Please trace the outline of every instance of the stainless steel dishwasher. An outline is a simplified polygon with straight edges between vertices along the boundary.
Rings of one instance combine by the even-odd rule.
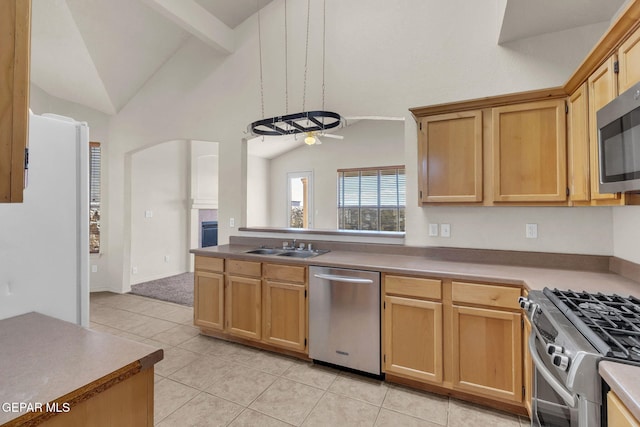
[[[309,357],[314,360],[357,370],[376,375],[381,374],[380,350],[380,273],[368,271],[312,266],[309,269]]]

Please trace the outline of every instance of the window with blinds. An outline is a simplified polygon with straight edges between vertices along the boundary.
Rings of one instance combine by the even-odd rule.
[[[389,166],[389,167],[346,169],[338,170],[338,229],[347,230],[405,231],[406,181],[404,166]]]
[[[89,209],[90,217],[90,230],[89,234],[90,246],[90,253],[100,253],[100,214],[101,194],[100,190],[101,184],[101,152],[100,143],[94,142],[90,142],[90,148],[89,171],[90,176],[89,187],[90,192],[89,197],[90,205]]]

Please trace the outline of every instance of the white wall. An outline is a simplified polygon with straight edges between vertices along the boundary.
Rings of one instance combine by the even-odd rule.
[[[640,263],[640,206],[626,206],[624,207],[617,207],[613,208],[613,234],[614,244],[613,255],[636,263]]]
[[[438,212],[417,206],[417,140],[415,124],[407,108],[562,85],[600,37],[606,25],[597,24],[497,46],[499,4],[495,1],[377,0],[327,0],[326,75],[326,108],[346,116],[365,115],[405,116],[404,156],[407,167],[407,245],[443,244],[426,238],[427,225]],[[257,22],[254,16],[236,29],[236,52],[222,58],[196,39],[190,39],[145,85],[141,90],[109,123],[109,280],[115,290],[127,289],[129,279],[131,224],[127,214],[131,210],[126,193],[128,187],[127,152],[173,138],[220,141],[220,242],[224,244],[246,219],[246,146],[242,141],[247,124],[261,117],[257,35]],[[262,11],[265,118],[284,113],[283,0],[275,0]],[[604,245],[585,235],[584,230],[602,228],[602,212],[586,208],[574,214],[563,213],[565,229],[536,248],[561,248],[569,252],[596,253],[611,250],[611,224],[601,235]],[[301,109],[306,2],[289,2],[289,103],[291,112]],[[462,210],[444,218],[451,223],[456,246],[494,247],[494,240],[478,240],[474,231],[463,232],[474,210]],[[486,210],[482,226],[500,233],[503,224],[520,222],[523,212],[545,212],[545,208],[511,208]],[[309,55],[307,109],[321,106],[321,55]],[[311,52],[319,52],[321,48],[320,3],[312,2]],[[540,231],[551,230],[555,221],[552,215],[541,214]],[[514,248],[522,246],[516,240],[511,245],[506,238],[500,246]],[[580,222],[568,220],[573,215],[587,217]],[[229,227],[229,218],[235,218],[235,227]]]
[[[108,255],[107,249],[109,236],[107,223],[108,219],[108,196],[109,174],[108,162],[109,138],[109,124],[110,116],[93,109],[49,95],[35,84],[31,83],[30,90],[30,108],[36,114],[53,113],[74,118],[75,120],[87,122],[89,126],[90,140],[101,143],[102,158],[101,177],[102,208],[101,213],[101,254],[90,254],[90,265],[98,270],[90,273],[90,291],[102,291],[110,288],[107,259]]]
[[[271,224],[270,217],[270,207],[272,200],[270,193],[270,160],[257,156],[247,155],[247,203],[246,226],[267,226]]]
[[[404,123],[400,121],[377,121],[363,120],[336,132],[344,136],[343,140],[324,138],[321,145],[306,146],[301,140],[300,147],[271,160],[270,189],[270,201],[271,221],[269,225],[276,227],[287,227],[287,172],[313,171],[313,185],[314,229],[337,229],[337,169],[402,165],[405,163],[404,148]]]
[[[132,269],[130,279],[131,284],[137,283],[182,273],[188,271],[188,236],[188,212],[189,176],[188,172],[189,152],[188,141],[176,140],[155,145],[131,154],[131,261]],[[133,268],[137,268],[137,273],[133,274]],[[152,216],[146,217],[148,210]]]

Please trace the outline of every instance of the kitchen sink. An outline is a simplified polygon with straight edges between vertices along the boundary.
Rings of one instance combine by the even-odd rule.
[[[276,255],[281,256],[282,256],[298,258],[306,258],[313,257],[321,254],[320,253],[320,252],[305,250],[290,250],[292,251],[287,251]]]
[[[244,252],[247,253],[251,254],[270,255],[277,255],[281,254],[285,251],[284,250],[271,248],[261,248],[257,249],[251,250]]]
[[[246,252],[247,254],[270,255],[298,258],[305,258],[314,257],[329,252],[329,250],[303,250],[287,249],[265,248],[259,248],[247,251]]]

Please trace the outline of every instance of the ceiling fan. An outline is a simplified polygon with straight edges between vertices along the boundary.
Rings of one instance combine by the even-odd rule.
[[[307,132],[304,140],[305,144],[310,145],[315,145],[313,144],[322,145],[322,140],[318,137],[336,139],[340,140],[344,139],[344,136],[327,133],[324,131],[313,131],[311,132]]]

